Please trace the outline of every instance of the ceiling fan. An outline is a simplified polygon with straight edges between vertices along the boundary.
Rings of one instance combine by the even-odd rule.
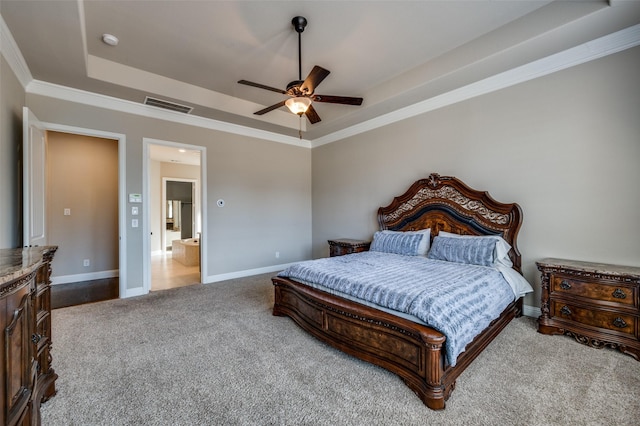
[[[364,98],[314,94],[316,88],[328,75],[330,71],[316,65],[304,80],[302,80],[301,53],[301,34],[304,30],[307,24],[307,20],[301,16],[297,16],[292,19],[292,24],[298,34],[299,72],[299,79],[293,81],[288,84],[286,90],[276,88],[245,80],[239,80],[238,83],[288,95],[290,98],[263,109],[254,113],[256,115],[261,115],[286,105],[292,112],[301,116],[304,114],[313,125],[321,120],[319,116],[313,107],[312,102],[319,102],[352,105],[361,105]]]

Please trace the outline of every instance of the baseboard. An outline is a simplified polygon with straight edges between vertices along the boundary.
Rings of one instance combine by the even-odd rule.
[[[528,317],[537,318],[541,315],[541,309],[538,307],[526,305],[523,305],[523,315]]]
[[[123,299],[131,297],[147,295],[150,292],[146,291],[145,291],[144,287],[137,287],[133,288],[125,289],[123,294],[120,295],[120,298]]]
[[[225,274],[211,275],[205,278],[203,283],[208,284],[227,280],[246,277],[256,275],[273,272],[279,272],[294,264],[299,263],[297,262],[285,264],[275,265],[266,267],[240,271]]]
[[[51,284],[53,285],[71,283],[111,278],[119,277],[119,270],[109,270],[105,271],[101,271],[89,273],[79,274],[60,276],[51,276]]]

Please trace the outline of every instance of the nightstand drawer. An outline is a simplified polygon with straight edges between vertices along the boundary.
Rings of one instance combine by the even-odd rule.
[[[591,307],[587,308],[579,307],[562,301],[552,300],[550,307],[550,317],[582,324],[606,330],[610,330],[626,334],[633,338],[637,338],[637,316],[616,312],[602,310]]]
[[[637,307],[638,299],[636,292],[637,288],[633,288],[620,285],[601,283],[603,282],[592,282],[558,276],[552,276],[550,285],[552,294],[564,294],[572,296],[582,297],[601,301],[612,302],[624,306]]]

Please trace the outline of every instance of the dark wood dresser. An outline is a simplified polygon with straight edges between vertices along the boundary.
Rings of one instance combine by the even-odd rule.
[[[349,254],[356,253],[369,250],[371,242],[362,240],[352,239],[348,239],[340,239],[328,240],[330,257],[339,256]]]
[[[0,425],[40,425],[40,404],[55,395],[55,381],[57,377],[51,365],[51,318],[50,285],[51,262],[58,247],[49,246],[19,249],[0,249],[0,323],[3,331],[0,336]]]
[[[541,314],[538,320],[538,332],[545,334],[564,334],[572,336],[579,342],[597,348],[607,346],[618,349],[640,361],[640,267],[633,267],[548,258],[537,262],[537,266],[542,275]]]

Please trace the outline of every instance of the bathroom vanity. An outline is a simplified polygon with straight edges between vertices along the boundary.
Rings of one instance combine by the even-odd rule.
[[[198,239],[190,238],[189,239],[179,240],[172,240],[172,258],[186,266],[198,266],[200,262],[200,245]]]

